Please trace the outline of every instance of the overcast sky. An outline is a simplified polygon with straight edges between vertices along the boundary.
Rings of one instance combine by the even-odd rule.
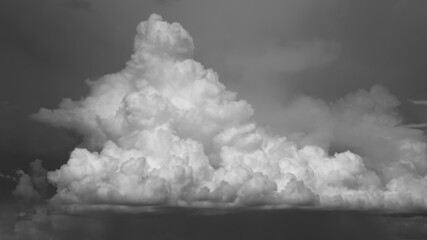
[[[167,22],[179,22],[189,31],[194,40],[196,60],[218,72],[220,81],[229,89],[239,93],[239,97],[247,100],[255,109],[255,119],[261,124],[267,124],[280,132],[284,114],[279,110],[297,96],[306,95],[330,101],[334,101],[358,89],[367,89],[378,83],[391,91],[402,103],[400,110],[405,123],[414,124],[427,122],[426,103],[421,101],[427,99],[427,67],[427,31],[427,2],[422,0],[400,1],[381,0],[375,1],[328,0],[324,1],[308,0],[229,1],[189,0],[138,1],[130,0],[2,0],[0,4],[0,74],[2,86],[0,90],[0,147],[4,153],[1,165],[6,172],[16,167],[21,167],[36,157],[44,157],[47,165],[56,168],[67,160],[58,158],[66,156],[81,139],[36,122],[28,117],[42,107],[55,108],[62,98],[79,99],[86,95],[89,89],[84,82],[123,69],[131,53],[136,25],[153,13],[160,13]],[[408,100],[421,100],[414,104]]]

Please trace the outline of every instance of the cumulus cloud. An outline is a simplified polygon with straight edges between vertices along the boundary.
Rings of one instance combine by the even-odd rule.
[[[18,173],[20,177],[17,185],[13,192],[15,196],[25,201],[30,202],[37,202],[43,200],[46,196],[48,186],[47,179],[47,171],[43,168],[41,160],[38,159],[30,163],[31,173],[30,175],[23,172],[23,171],[19,170]]]
[[[412,129],[407,126],[401,125],[402,121],[397,111],[400,102],[383,87],[377,85],[372,87],[369,91],[361,90],[348,95],[334,103],[327,103],[321,100],[308,97],[300,97],[284,108],[286,118],[282,119],[283,127],[291,139],[302,145],[308,145],[312,144],[320,146],[324,149],[334,152],[341,150],[351,150],[363,156],[366,164],[370,167],[383,174],[388,179],[396,177],[397,172],[404,174],[406,168],[413,168],[407,172],[420,171],[421,176],[425,174],[425,147],[423,131]],[[402,164],[407,160],[412,164]],[[396,171],[395,167],[402,169]],[[403,159],[410,158],[410,160]]]
[[[286,117],[283,123],[288,129],[288,133],[281,137],[257,126],[253,119],[253,109],[246,101],[238,99],[236,93],[227,90],[213,70],[207,69],[192,59],[194,47],[192,37],[179,23],[166,23],[159,15],[153,14],[148,20],[139,24],[134,45],[134,52],[124,70],[89,83],[91,90],[90,95],[79,101],[64,99],[57,110],[41,109],[33,118],[53,125],[77,131],[84,136],[83,146],[73,151],[68,162],[56,171],[48,173],[48,179],[59,188],[52,201],[55,205],[69,211],[88,208],[143,205],[164,205],[202,207],[207,206],[221,207],[252,206],[288,207],[297,206],[329,207],[361,209],[405,209],[426,206],[426,147],[421,131],[403,127],[396,111],[399,101],[381,86],[375,86],[369,91],[362,90],[348,95],[334,104],[307,97],[298,98],[283,110]],[[322,52],[323,44],[313,49]]]

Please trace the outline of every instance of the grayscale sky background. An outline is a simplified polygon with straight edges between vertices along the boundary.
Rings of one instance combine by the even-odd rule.
[[[29,170],[29,163],[39,157],[47,170],[57,169],[67,161],[70,153],[81,141],[82,136],[38,122],[29,117],[41,108],[55,109],[63,98],[80,99],[88,95],[89,88],[86,82],[123,69],[132,52],[136,28],[139,22],[147,20],[152,13],[159,13],[166,22],[178,22],[188,31],[194,40],[196,60],[219,74],[219,79],[230,90],[238,92],[238,97],[247,100],[255,110],[254,118],[259,125],[268,126],[279,134],[287,134],[283,123],[287,118],[285,109],[296,97],[306,95],[332,103],[352,92],[362,89],[368,90],[378,84],[386,88],[401,101],[399,109],[403,124],[427,130],[427,37],[427,0],[189,0],[0,0],[0,198],[12,192],[17,183],[8,175],[17,176],[16,169]],[[272,211],[267,214],[254,212],[236,214],[231,217],[225,215],[189,217],[177,214],[163,215],[154,221],[148,216],[126,218],[121,215],[90,217],[59,215],[51,218],[50,225],[36,218],[35,224],[46,231],[59,226],[58,235],[67,240],[97,235],[100,231],[105,234],[92,239],[118,239],[125,232],[137,239],[164,233],[181,234],[189,226],[194,229],[196,240],[208,233],[223,240],[225,231],[231,231],[230,239],[274,238],[285,234],[290,238],[300,237],[306,239],[391,239],[424,239],[427,234],[426,217],[389,216],[327,211],[320,212],[300,211],[279,212]],[[20,210],[12,205],[0,205],[0,235],[7,229],[26,232],[30,228]],[[167,235],[155,239],[177,239]],[[372,153],[385,152],[381,147]],[[388,157],[392,152],[378,155]],[[240,227],[232,230],[233,224]]]

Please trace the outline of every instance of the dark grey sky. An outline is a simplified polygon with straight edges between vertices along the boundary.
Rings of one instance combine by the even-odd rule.
[[[0,147],[4,152],[1,166],[5,167],[20,158],[45,157],[57,167],[53,156],[63,156],[79,141],[27,117],[42,107],[53,108],[64,98],[79,99],[88,92],[84,81],[122,70],[131,53],[136,25],[154,12],[161,15],[169,22],[179,22],[188,30],[195,42],[195,58],[208,68],[212,68],[219,73],[220,79],[229,89],[239,92],[240,97],[246,99],[254,106],[256,120],[280,129],[280,107],[294,97],[302,94],[332,101],[360,88],[368,89],[376,83],[386,87],[402,101],[402,112],[407,124],[427,122],[426,106],[410,104],[406,100],[413,99],[420,100],[427,99],[427,44],[427,2],[423,0],[400,1],[384,0],[373,1],[363,0],[299,0],[237,1],[221,0],[144,1],[126,0],[1,0],[0,5],[0,73],[2,85],[0,89]]]

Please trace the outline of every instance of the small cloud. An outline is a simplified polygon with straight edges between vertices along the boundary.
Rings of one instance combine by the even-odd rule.
[[[410,103],[418,105],[427,105],[427,100],[408,100]]]
[[[20,176],[18,184],[13,192],[15,196],[28,202],[36,202],[44,199],[47,189],[47,172],[42,165],[42,161],[38,159],[30,163],[31,175],[29,175],[20,170],[18,172]]]
[[[17,180],[16,178],[10,175],[2,173],[1,171],[0,174],[0,179],[3,179],[16,182]]]

